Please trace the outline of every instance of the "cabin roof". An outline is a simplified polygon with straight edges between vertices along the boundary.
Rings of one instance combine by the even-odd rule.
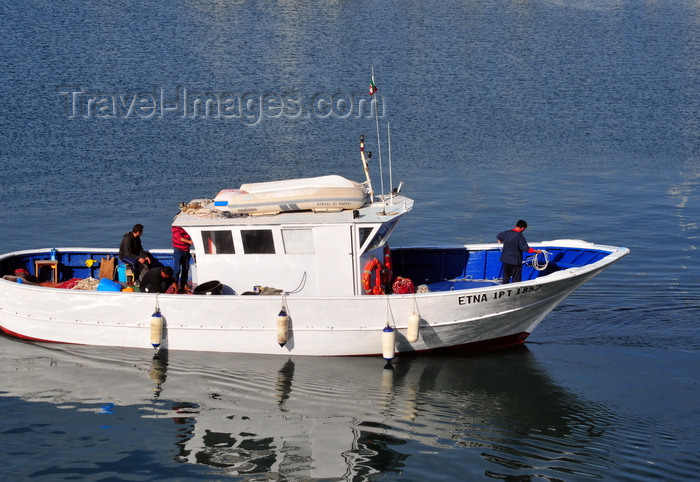
[[[174,218],[173,225],[184,226],[256,226],[289,225],[348,224],[381,223],[389,221],[406,213],[412,209],[413,200],[401,195],[396,195],[391,198],[387,195],[384,203],[379,196],[373,203],[368,203],[358,209],[329,212],[297,211],[274,214],[254,215],[225,213],[214,209],[213,199],[194,199]],[[194,207],[199,204],[199,208]]]

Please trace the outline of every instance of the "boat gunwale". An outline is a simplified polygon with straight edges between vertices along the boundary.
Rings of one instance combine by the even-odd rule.
[[[606,253],[604,257],[592,263],[577,267],[567,267],[545,276],[508,284],[510,285],[525,286],[551,284],[560,280],[580,276],[592,271],[600,270],[616,262],[630,252],[629,248],[595,244],[576,239],[530,242],[530,247],[551,247],[556,243],[558,248],[584,248]],[[389,298],[394,299],[443,297],[448,294],[489,292],[502,286],[496,279],[491,286],[466,287],[458,289],[434,291],[419,293],[371,295],[358,294],[354,295],[326,295],[298,296],[284,292],[278,295],[253,296],[233,295],[234,294],[211,297],[202,296],[193,298],[212,301],[219,300],[244,299],[249,301],[274,299],[321,300],[372,300]],[[485,243],[483,244],[447,245],[437,246],[400,246],[391,250],[444,250],[489,251],[500,250],[499,245],[495,243]],[[89,295],[136,296],[154,296],[152,293],[87,290],[68,290],[74,294]],[[108,254],[117,254],[119,249],[111,248],[60,247],[55,249],[61,252]],[[14,257],[47,253],[55,248],[41,248],[11,252],[0,255],[0,261]],[[66,291],[65,288],[28,284],[22,284],[0,278],[0,280],[25,288],[42,288],[43,290]],[[155,296],[170,298],[182,298],[183,294],[167,293],[159,293]],[[172,253],[173,249],[152,249],[151,253],[162,254]]]

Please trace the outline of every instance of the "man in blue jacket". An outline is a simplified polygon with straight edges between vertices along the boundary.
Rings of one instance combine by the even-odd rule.
[[[522,256],[524,252],[540,254],[542,250],[530,248],[522,232],[527,228],[527,224],[524,220],[520,220],[516,223],[516,227],[511,230],[503,231],[497,235],[498,242],[503,244],[500,260],[503,264],[503,277],[502,284],[507,284],[511,282],[520,282],[522,274]]]

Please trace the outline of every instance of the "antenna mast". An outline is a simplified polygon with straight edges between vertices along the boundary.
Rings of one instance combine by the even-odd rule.
[[[390,124],[391,123],[387,122],[388,147],[389,177],[390,205],[393,205],[393,196],[394,192],[393,188],[392,169],[391,145],[390,130]]]
[[[364,170],[366,178],[366,182],[369,193],[370,198],[370,202],[373,202],[374,193],[372,187],[370,174],[369,172],[368,161],[371,157],[371,152],[365,153],[365,139],[363,133],[360,137],[360,152]]]
[[[380,133],[378,121],[378,109],[379,105],[377,99],[372,99],[371,104],[372,102],[375,114],[375,121],[377,134],[377,138],[379,161],[380,181],[382,196],[382,201],[385,206],[386,200],[384,190],[382,161],[381,148]],[[370,86],[370,96],[374,95],[378,89],[377,88],[374,81],[374,70],[372,65],[372,74]]]

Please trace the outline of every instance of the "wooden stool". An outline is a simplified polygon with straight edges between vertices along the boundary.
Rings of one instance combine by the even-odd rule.
[[[134,283],[134,274],[131,266],[127,264],[126,267],[126,279],[127,285],[133,285]]]
[[[58,260],[35,260],[35,276],[39,279],[40,274],[40,270],[44,267],[50,267],[52,271],[53,282],[56,283],[58,282]]]

